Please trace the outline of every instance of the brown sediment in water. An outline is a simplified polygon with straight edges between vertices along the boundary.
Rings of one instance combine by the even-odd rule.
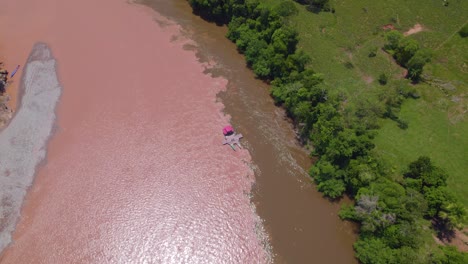
[[[306,150],[298,145],[294,131],[283,110],[275,106],[269,94],[269,86],[257,79],[250,70],[246,68],[243,56],[239,55],[235,45],[225,38],[226,28],[211,24],[193,15],[187,1],[141,0],[146,4],[181,24],[186,29],[186,34],[194,38],[198,44],[197,54],[200,60],[205,62],[216,61],[218,65],[207,72],[226,78],[229,82],[227,91],[221,96],[227,113],[232,116],[232,121],[245,137],[243,144],[248,148],[251,154],[257,180],[253,189],[253,201],[269,235],[276,263],[357,263],[352,245],[356,238],[356,226],[348,222],[342,222],[337,215],[341,203],[333,203],[325,199],[316,191],[307,174],[311,161]]]
[[[245,150],[235,152],[221,144],[222,136],[221,129],[229,120],[221,112],[223,105],[216,101],[216,94],[225,88],[226,80],[212,77],[203,72],[210,66],[201,64],[192,51],[183,50],[182,45],[195,45],[180,35],[178,26],[146,8],[130,5],[124,1],[106,0],[61,1],[57,0],[31,1],[0,0],[3,10],[0,21],[7,25],[0,33],[11,42],[5,49],[10,53],[15,51],[19,61],[36,40],[42,40],[50,45],[58,61],[58,71],[64,90],[58,109],[58,130],[48,145],[47,163],[39,170],[34,184],[27,195],[11,246],[2,253],[1,263],[133,263],[137,262],[160,263],[176,262],[197,263],[262,263],[268,260],[261,237],[261,226],[250,203],[249,192],[254,179],[249,165],[251,155]],[[154,23],[153,18],[170,25],[164,28]]]

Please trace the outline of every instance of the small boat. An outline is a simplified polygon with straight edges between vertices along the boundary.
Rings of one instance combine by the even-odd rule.
[[[231,148],[235,151],[236,151],[235,146],[236,145],[240,148],[242,148],[240,144],[240,139],[244,137],[243,136],[242,134],[236,134],[232,126],[229,125],[223,128],[223,132],[224,136],[223,145],[229,144]]]

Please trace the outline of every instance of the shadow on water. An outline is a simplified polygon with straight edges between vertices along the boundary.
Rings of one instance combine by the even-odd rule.
[[[208,23],[193,14],[186,0],[141,0],[140,2],[151,7],[161,14],[180,24],[191,39],[197,43],[197,47],[190,45],[184,48],[191,50],[195,50],[200,61],[209,63],[216,62],[215,66],[206,69],[206,73],[215,76],[222,76],[229,81],[227,91],[219,95],[225,107],[225,112],[231,116],[232,125],[244,135],[243,145],[248,149],[252,157],[256,180],[252,190],[253,198],[252,200],[270,238],[276,263],[356,263],[352,246],[356,238],[356,227],[350,223],[340,221],[337,215],[341,203],[333,203],[325,199],[316,191],[307,174],[311,161],[306,150],[299,145],[292,126],[282,109],[275,106],[269,94],[269,86],[257,79],[250,70],[246,68],[244,58],[237,53],[235,45],[225,38],[227,28]]]

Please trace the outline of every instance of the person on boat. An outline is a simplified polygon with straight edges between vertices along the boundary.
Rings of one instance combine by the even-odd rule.
[[[230,136],[234,134],[234,130],[232,126],[228,125],[229,126],[225,126],[223,129],[223,133],[225,137]]]

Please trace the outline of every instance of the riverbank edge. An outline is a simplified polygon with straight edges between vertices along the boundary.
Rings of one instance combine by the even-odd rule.
[[[23,104],[24,97],[27,93],[28,83],[27,76],[29,71],[31,71],[32,63],[38,61],[44,64],[48,62],[52,62],[53,66],[48,68],[51,72],[55,73],[52,80],[49,84],[51,87],[56,80],[57,85],[55,90],[58,90],[57,98],[52,103],[51,120],[50,126],[47,130],[46,135],[41,142],[33,141],[40,146],[30,146],[36,153],[29,153],[32,155],[38,154],[32,169],[32,173],[26,176],[23,183],[23,189],[20,189],[21,195],[16,202],[16,209],[14,204],[8,203],[11,207],[6,209],[9,214],[6,218],[4,214],[5,210],[4,198],[11,199],[3,193],[0,193],[2,197],[2,205],[1,210],[2,224],[6,223],[9,226],[2,226],[2,233],[0,233],[0,262],[2,261],[5,250],[14,242],[13,237],[16,228],[22,216],[22,212],[26,196],[35,182],[38,171],[38,169],[47,164],[47,147],[49,142],[57,132],[57,106],[60,101],[63,89],[58,74],[58,64],[50,48],[47,44],[40,42],[36,42],[33,46],[29,54],[23,71],[22,71],[20,80],[16,94],[16,110],[6,125],[0,129],[0,144],[2,137],[7,137],[7,130],[16,123],[17,118],[27,106]],[[7,167],[4,171],[0,172],[0,182],[11,174],[13,174]],[[12,147],[17,138],[9,138],[8,140]],[[39,96],[36,92],[32,97]],[[28,154],[27,150],[22,151]],[[41,126],[45,123],[37,124]],[[22,169],[20,165],[18,168]],[[13,217],[7,218],[9,216]]]

